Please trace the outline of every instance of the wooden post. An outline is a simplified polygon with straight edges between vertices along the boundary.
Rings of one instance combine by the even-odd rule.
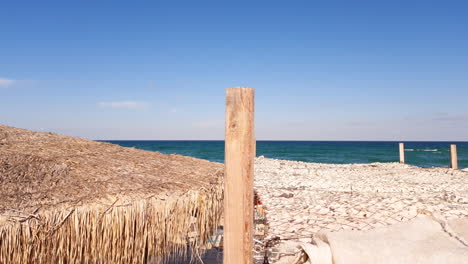
[[[405,156],[404,143],[399,143],[399,151],[400,159],[400,163],[403,164],[405,163]]]
[[[254,130],[254,88],[239,87],[226,89],[226,115],[225,138],[225,169],[224,192],[224,217],[223,264],[253,264],[253,217],[254,209],[253,204],[254,200],[253,187],[255,145]]]
[[[457,170],[458,168],[457,151],[456,145],[455,144],[451,144],[453,145],[450,145],[451,164],[450,168]]]

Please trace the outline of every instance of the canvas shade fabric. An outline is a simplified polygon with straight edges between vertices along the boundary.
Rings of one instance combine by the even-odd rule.
[[[431,215],[432,216],[420,216],[408,221],[367,231],[347,231],[319,234],[312,244],[300,244],[303,256],[296,259],[294,263],[329,264],[355,264],[379,263],[383,264],[412,263],[430,264],[443,263],[456,264],[467,263],[468,257],[468,219],[464,218],[447,221],[443,218]]]

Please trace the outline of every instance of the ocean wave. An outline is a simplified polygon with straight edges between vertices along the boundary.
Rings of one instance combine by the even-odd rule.
[[[406,149],[404,150],[408,152],[417,151],[432,152],[437,152],[440,150],[436,149],[415,149],[417,150],[413,149]]]

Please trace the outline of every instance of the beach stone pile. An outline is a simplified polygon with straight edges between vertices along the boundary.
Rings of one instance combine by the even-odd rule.
[[[271,248],[269,254],[271,260],[280,259],[281,256],[294,254],[294,247],[285,251],[289,242],[309,242],[313,234],[320,232],[333,232],[343,230],[367,230],[409,220],[420,214],[436,214],[448,219],[468,216],[468,172],[446,168],[423,168],[397,163],[343,164],[325,164],[278,160],[260,157],[255,160],[255,189],[261,198],[266,210],[268,229],[265,241],[278,240],[277,246]]]

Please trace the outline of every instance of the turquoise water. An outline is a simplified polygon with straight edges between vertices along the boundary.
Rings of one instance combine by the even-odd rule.
[[[393,162],[399,161],[398,142],[371,142],[341,141],[257,141],[257,156],[263,155],[268,158],[325,163],[337,163],[341,164],[352,163]],[[223,162],[224,158],[224,141],[105,141],[127,147],[132,147],[152,151],[156,151],[167,154],[180,154],[213,161]],[[449,144],[457,144],[459,168],[468,168],[468,142],[405,142],[405,155],[406,163],[423,167],[448,167],[450,157]]]

